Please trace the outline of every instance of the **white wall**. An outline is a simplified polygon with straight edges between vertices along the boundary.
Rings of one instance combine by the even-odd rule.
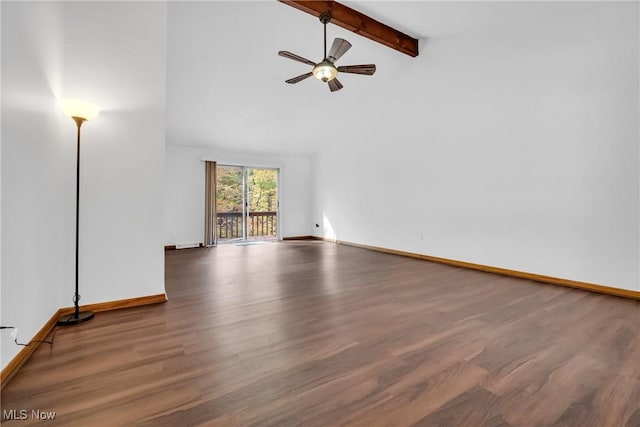
[[[163,219],[165,131],[166,70],[166,36],[167,4],[162,2],[66,2],[64,8],[65,31],[64,70],[64,96],[83,98],[94,101],[104,109],[97,119],[83,126],[83,150],[82,154],[80,243],[81,253],[80,270],[82,303],[91,303],[164,293]]]
[[[21,341],[28,341],[60,307],[71,306],[74,287],[75,191],[75,124],[59,110],[56,100],[60,97],[75,97],[96,102],[104,110],[97,118],[82,126],[82,153],[80,223],[80,284],[81,304],[87,304],[164,293],[163,210],[164,182],[166,65],[166,3],[94,2],[2,2],[2,325],[19,326]],[[2,368],[20,350],[2,331]]]
[[[427,41],[416,59],[397,63],[397,85],[392,93],[377,93],[374,88],[366,95],[372,104],[385,106],[364,119],[352,117],[352,131],[342,132],[338,141],[321,146],[314,162],[315,190],[313,221],[324,225],[316,234],[342,240],[640,291],[639,242],[639,41],[638,2],[626,2],[561,14],[548,13],[547,18]],[[344,114],[337,102],[335,115]],[[538,3],[538,7],[555,7],[548,3]]]
[[[171,145],[167,145],[166,160],[165,221],[165,245],[203,242],[204,228],[204,160],[216,161],[222,164],[280,168],[280,215],[281,233],[282,237],[308,235],[311,231],[309,224],[311,199],[309,190],[311,186],[310,161],[307,157],[284,156],[269,154],[244,153],[221,149],[208,149]]]
[[[1,324],[19,327],[18,339],[28,341],[63,303],[66,297],[70,302],[73,291],[73,203],[74,197],[73,186],[75,174],[74,139],[63,137],[62,125],[74,126],[72,122],[62,114],[56,104],[62,85],[62,17],[60,5],[55,3],[32,3],[2,2],[2,11],[2,222]],[[2,331],[1,364],[2,368],[22,349],[12,342],[9,331]]]

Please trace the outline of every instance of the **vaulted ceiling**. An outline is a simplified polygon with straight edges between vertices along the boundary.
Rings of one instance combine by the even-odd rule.
[[[309,71],[311,67],[277,56],[278,50],[287,50],[315,61],[322,59],[322,26],[318,19],[279,2],[264,2],[170,2],[168,11],[167,140],[169,144],[230,148],[258,152],[309,154],[319,145],[339,141],[365,140],[379,134],[380,126],[409,128],[411,132],[419,132],[421,124],[420,106],[437,82],[430,78],[431,67],[438,67],[443,53],[437,48],[442,42],[485,32],[517,32],[520,25],[538,22],[543,25],[546,17],[579,12],[586,8],[599,7],[599,3],[583,2],[538,3],[534,2],[388,2],[350,1],[345,4],[420,40],[420,56],[412,58],[333,25],[328,26],[328,38],[343,37],[354,45],[339,61],[340,65],[375,63],[378,69],[374,76],[340,75],[344,90],[332,94],[325,84],[311,78],[295,85],[283,83],[287,79]]]

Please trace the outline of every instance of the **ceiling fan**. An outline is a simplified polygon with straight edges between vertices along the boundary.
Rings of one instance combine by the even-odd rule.
[[[279,51],[277,55],[313,66],[312,71],[287,80],[285,83],[294,84],[313,76],[322,81],[328,83],[329,89],[333,92],[340,90],[343,86],[336,77],[339,72],[366,75],[373,75],[376,70],[375,64],[358,65],[336,66],[335,62],[347,52],[352,46],[348,41],[336,37],[327,56],[327,38],[326,31],[327,23],[331,21],[331,16],[327,14],[323,14],[319,17],[324,26],[324,58],[321,62],[317,63],[287,51]]]

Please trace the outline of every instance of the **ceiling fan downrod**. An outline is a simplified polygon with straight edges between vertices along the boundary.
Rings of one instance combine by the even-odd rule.
[[[324,13],[319,16],[320,21],[323,25],[324,29],[324,55],[323,57],[325,61],[327,58],[327,25],[330,21],[331,19],[331,15],[327,13]]]

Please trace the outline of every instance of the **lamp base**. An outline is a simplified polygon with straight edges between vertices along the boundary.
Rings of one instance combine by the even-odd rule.
[[[87,321],[94,317],[94,313],[90,311],[86,311],[82,312],[79,312],[76,318],[75,313],[71,313],[60,317],[57,322],[57,326],[68,326],[73,325]]]

